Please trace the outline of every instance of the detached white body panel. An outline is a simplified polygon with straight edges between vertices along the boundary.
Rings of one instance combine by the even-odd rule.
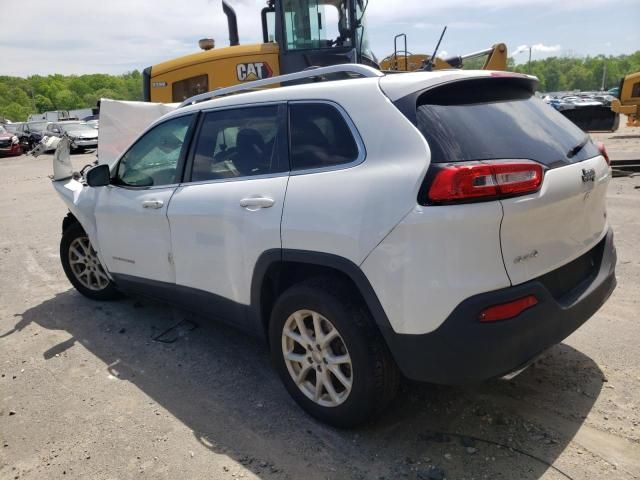
[[[105,99],[101,99],[100,108],[100,120],[98,134],[98,157],[99,163],[113,166],[130,145],[154,122],[165,114],[176,109],[176,104],[163,104],[146,102],[124,101]]]

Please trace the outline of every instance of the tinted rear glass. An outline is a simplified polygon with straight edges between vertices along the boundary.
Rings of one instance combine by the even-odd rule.
[[[550,166],[580,161],[599,155],[597,147],[589,140],[584,132],[550,106],[534,96],[527,89],[507,87],[504,82],[494,82],[495,86],[486,81],[461,82],[428,92],[417,99],[416,124],[430,145],[433,163],[442,163],[497,159],[531,159]],[[581,150],[573,155],[568,152],[587,141]]]

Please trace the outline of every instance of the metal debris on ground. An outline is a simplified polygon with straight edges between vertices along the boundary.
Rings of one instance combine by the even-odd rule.
[[[198,324],[189,320],[183,319],[154,337],[151,339],[154,341],[168,344],[176,342],[179,338],[194,330],[198,327]]]

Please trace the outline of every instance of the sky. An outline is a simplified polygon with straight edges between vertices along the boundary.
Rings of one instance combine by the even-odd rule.
[[[0,0],[3,20],[0,29],[0,75],[26,76],[40,74],[122,73],[136,69],[140,70],[155,63],[198,51],[197,40],[204,37],[215,38],[217,48],[228,46],[228,34],[220,0],[61,0],[53,5],[50,0]],[[531,45],[533,59],[555,56],[618,55],[640,50],[640,0],[369,0],[367,29],[373,51],[380,59],[393,52],[393,37],[398,33],[408,34],[408,50],[414,53],[431,53],[444,25],[449,27],[441,47],[442,56],[462,54],[484,49],[498,42],[506,43],[510,53],[518,63],[527,61]],[[261,42],[260,11],[267,0],[228,0],[237,12],[241,44]]]

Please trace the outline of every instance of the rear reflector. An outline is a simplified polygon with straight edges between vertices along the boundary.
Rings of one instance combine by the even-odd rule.
[[[543,167],[538,163],[527,160],[508,160],[510,161],[478,162],[469,162],[446,165],[438,171],[432,183],[428,193],[428,201],[435,203],[466,201],[477,199],[493,199],[505,196],[523,195],[537,191],[542,182],[543,174]]]
[[[480,313],[479,320],[482,322],[492,322],[509,319],[515,317],[527,309],[536,305],[538,301],[534,295],[530,295],[507,303],[495,305],[484,310]]]
[[[597,142],[597,147],[600,153],[604,158],[607,164],[609,165],[611,164],[609,156],[605,146],[603,142]]]

